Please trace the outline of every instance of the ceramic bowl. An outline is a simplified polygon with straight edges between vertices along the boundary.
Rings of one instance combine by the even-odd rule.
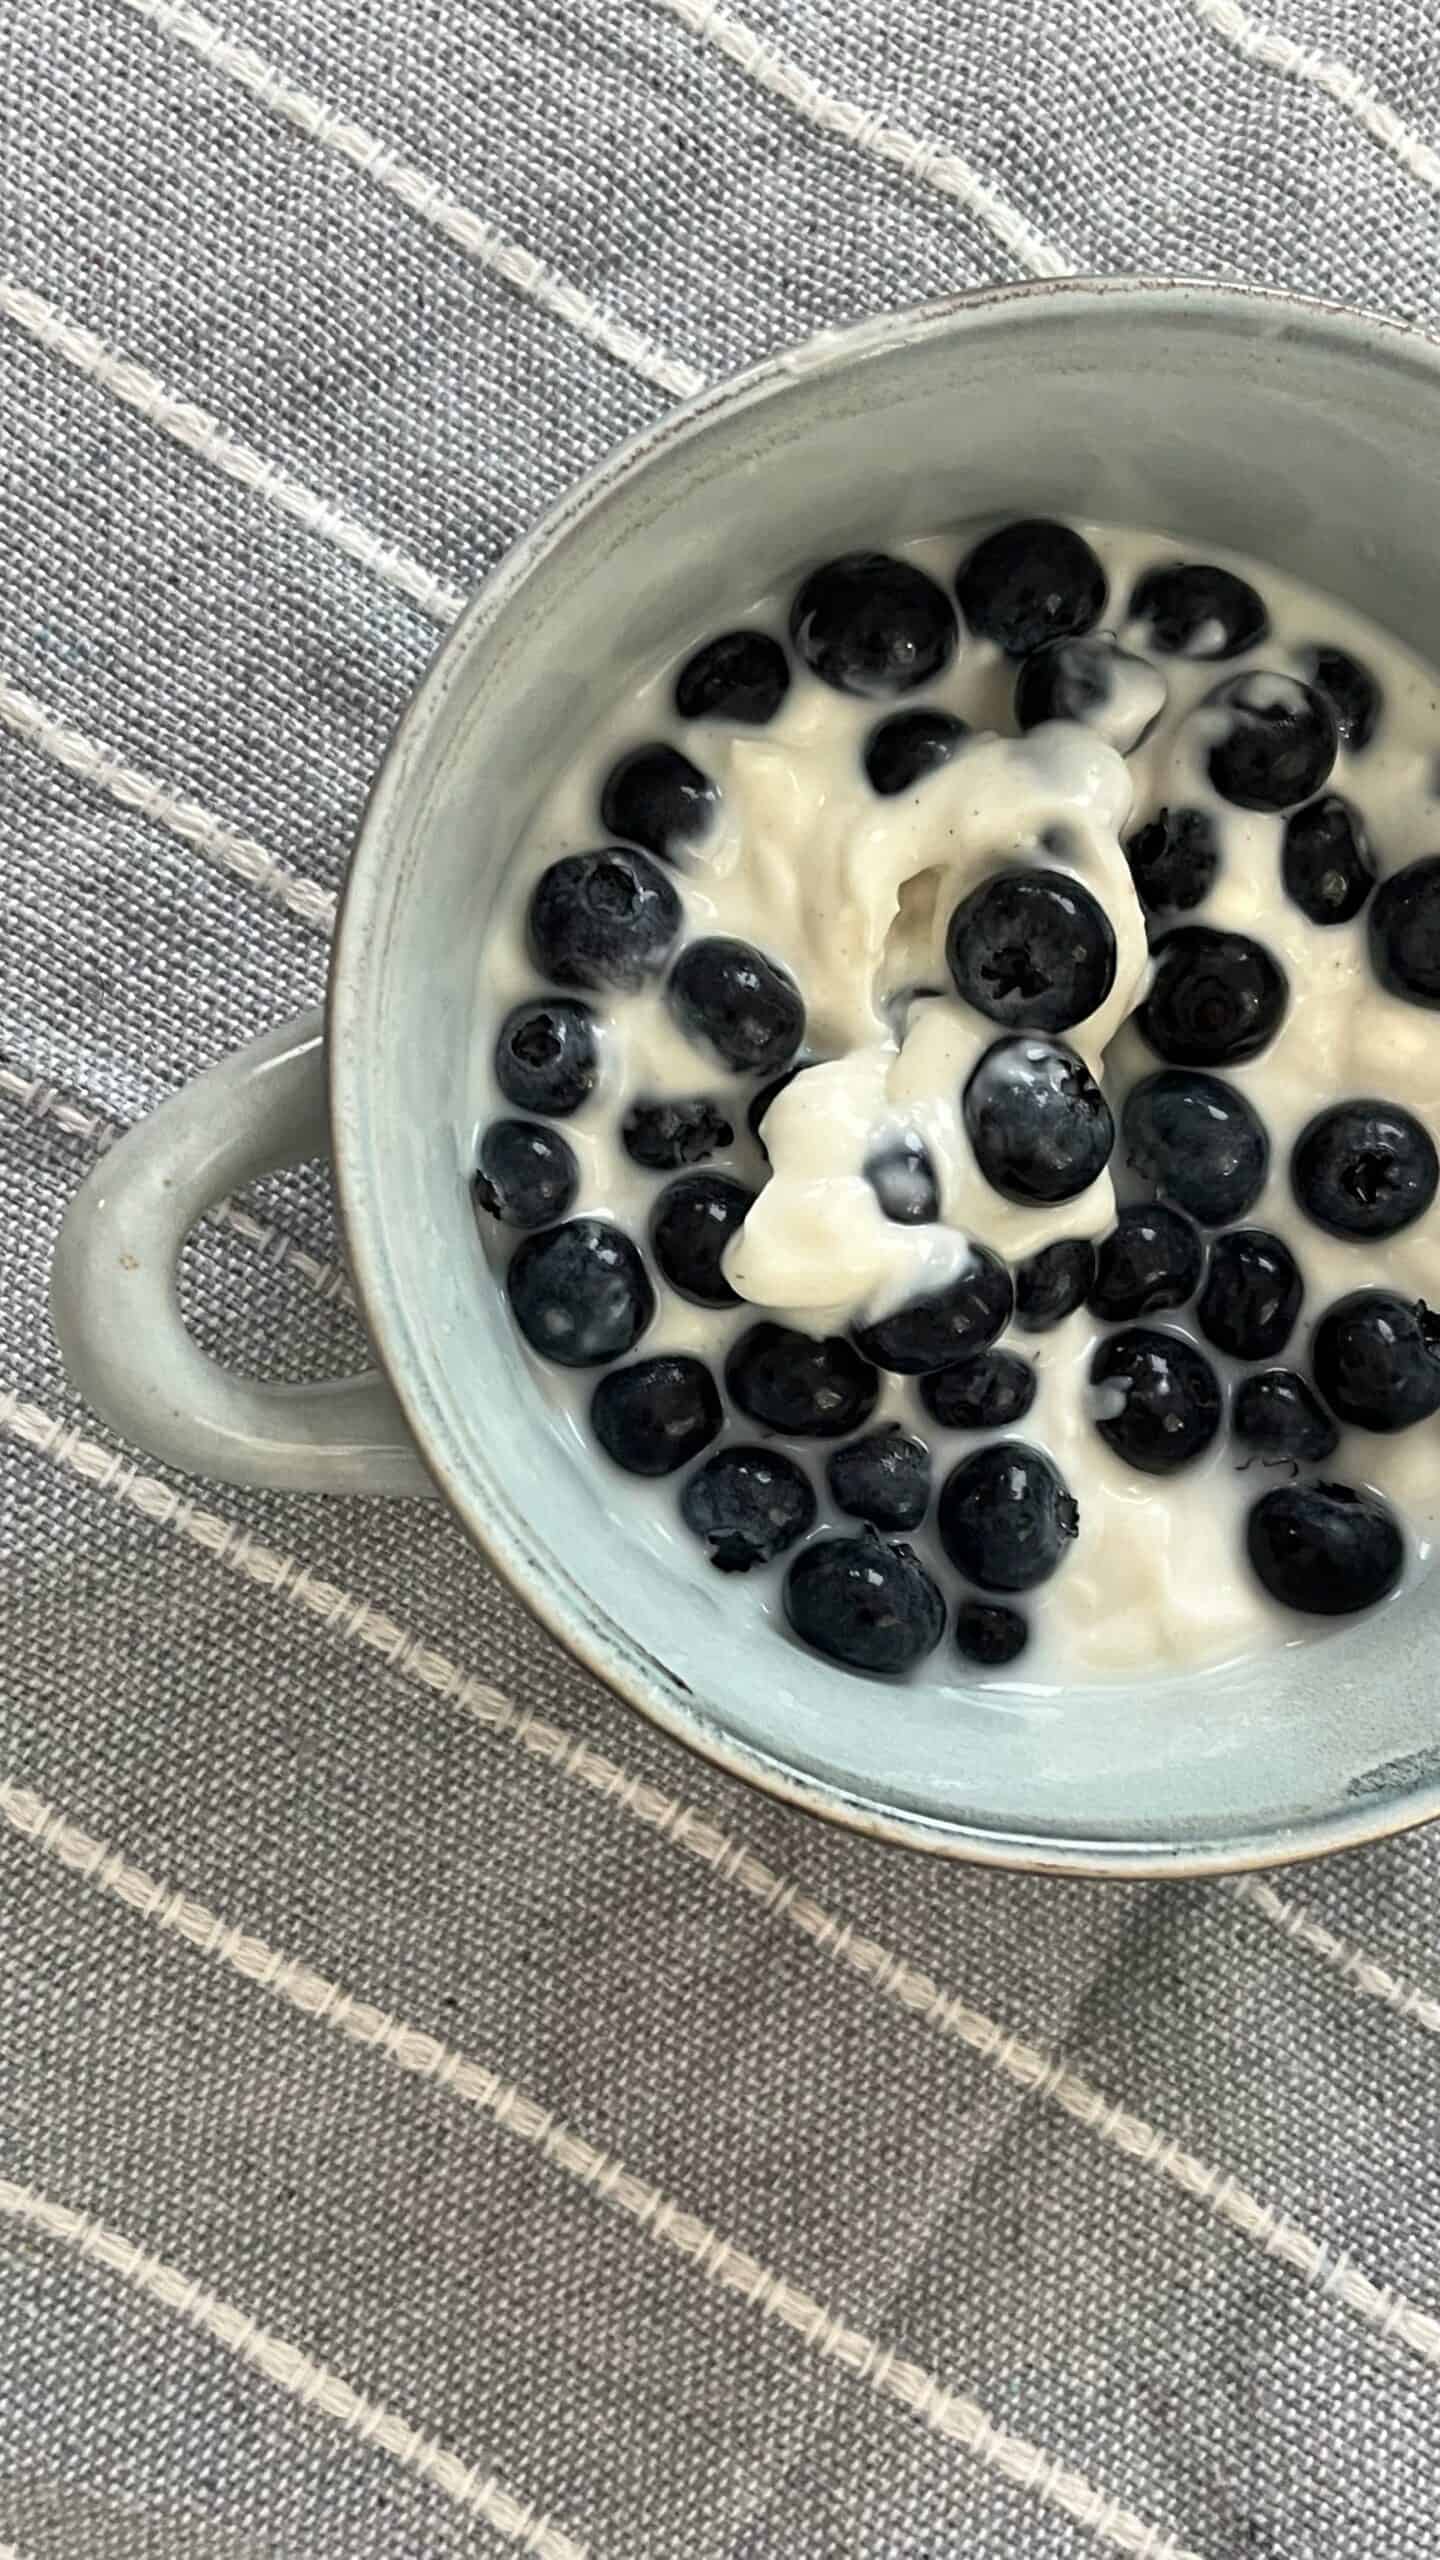
[[[825,553],[1002,512],[1051,512],[1130,522],[1253,554],[1364,611],[1432,661],[1440,659],[1440,525],[1434,505],[1440,347],[1386,322],[1269,293],[1104,280],[981,292],[823,336],[691,401],[621,449],[553,511],[490,578],[443,647],[389,754],[365,818],[340,918],[324,1039],[318,1020],[287,1027],[204,1076],[104,1159],[75,1201],[56,1258],[54,1318],[75,1381],[115,1427],[169,1462],[230,1481],[342,1491],[438,1491],[540,1619],[621,1696],[718,1763],[772,1791],[886,1839],[997,1864],[1100,1875],[1184,1875],[1306,1857],[1420,1821],[1440,1810],[1440,1723],[1432,1667],[1440,1641],[1440,1575],[1375,1618],[1222,1673],[1116,1683],[1033,1700],[922,1681],[891,1688],[837,1673],[737,1607],[723,1584],[640,1555],[597,1495],[596,1473],[552,1426],[478,1245],[467,1188],[487,924],[538,796],[634,666],[659,657],[700,593],[712,622]],[[184,1231],[223,1191],[328,1142],[333,1148],[348,1252],[379,1371],[321,1388],[258,1387],[215,1368],[187,1339],[174,1308],[173,1269]]]

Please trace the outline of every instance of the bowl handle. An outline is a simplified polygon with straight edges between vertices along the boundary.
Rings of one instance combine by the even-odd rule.
[[[286,1491],[411,1495],[433,1493],[390,1387],[376,1370],[312,1385],[264,1383],[233,1375],[201,1351],[182,1323],[176,1289],[176,1263],[191,1227],[226,1195],[262,1174],[329,1152],[322,1016],[317,1009],[247,1045],[205,1072],[119,1141],[88,1174],[63,1220],[52,1271],[51,1316],[71,1383],[115,1431],[167,1465],[228,1483]]]

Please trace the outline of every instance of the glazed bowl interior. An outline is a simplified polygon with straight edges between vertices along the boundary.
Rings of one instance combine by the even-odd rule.
[[[891,1687],[835,1673],[700,1579],[637,1548],[597,1494],[598,1474],[552,1426],[479,1248],[467,1194],[476,1040],[485,1036],[486,927],[538,797],[633,671],[824,554],[1009,512],[1062,513],[1126,522],[1249,553],[1368,613],[1429,659],[1440,657],[1440,530],[1432,495],[1440,413],[1440,349],[1380,323],[1262,294],[1116,284],[1020,290],[892,318],[826,339],[698,401],[615,457],[512,555],[447,643],[385,766],[356,856],[332,981],[332,1114],[348,1237],[368,1320],[430,1468],[474,1535],[553,1629],[631,1701],[744,1774],[892,1837],[1001,1862],[1103,1873],[1184,1872],[1312,1854],[1440,1810],[1440,1738],[1430,1666],[1440,1628],[1440,1576],[1370,1621],[1217,1673],[1085,1687],[1046,1698],[964,1690],[953,1678]]]

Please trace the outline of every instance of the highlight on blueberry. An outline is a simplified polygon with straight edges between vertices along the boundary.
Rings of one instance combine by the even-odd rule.
[[[1341,1423],[1385,1435],[1410,1428],[1440,1411],[1440,1316],[1390,1290],[1370,1288],[1349,1293],[1327,1308],[1316,1327],[1312,1345],[1312,1376],[1321,1397]]]
[[[949,1561],[970,1581],[986,1592],[1017,1593],[1034,1587],[1054,1573],[1080,1526],[1080,1510],[1053,1461],[1042,1451],[1020,1440],[993,1441],[960,1461],[947,1478],[940,1495],[936,1522]]]
[[[1147,644],[1161,654],[1205,660],[1220,660],[1240,655],[1259,645],[1268,636],[1269,618],[1259,594],[1248,582],[1221,566],[1200,562],[1163,562],[1143,574],[1132,591],[1127,615],[1142,624]]]
[[[565,1367],[596,1367],[622,1356],[636,1344],[653,1316],[656,1299],[641,1256],[631,1239],[611,1223],[595,1217],[579,1217],[522,1237],[505,1272],[507,1292],[518,1327],[533,1350],[542,1357]]]
[[[1127,1164],[1159,1198],[1182,1210],[1205,1226],[1223,1226],[1243,1217],[1262,1193],[1268,1170],[1269,1141],[1258,1113],[1234,1085],[1200,1070],[1166,1068],[1138,1082],[1128,1093],[1122,1111],[1122,1142]]]
[[[1303,1278],[1292,1251],[1280,1237],[1261,1229],[1244,1227],[1226,1230],[1212,1244],[1209,1266],[1196,1308],[1197,1320],[1207,1339],[1218,1349],[1238,1360],[1273,1360],[1289,1341],[1303,1298]]]
[[[993,1347],[923,1376],[919,1382],[920,1401],[933,1420],[944,1428],[965,1431],[1007,1429],[1023,1419],[1034,1403],[1038,1382],[1034,1366],[1016,1351]]]
[[[711,1308],[738,1304],[738,1295],[724,1275],[723,1258],[727,1245],[743,1223],[756,1195],[749,1186],[722,1174],[700,1171],[681,1175],[662,1190],[651,1214],[650,1242],[656,1265],[671,1287],[688,1300]]]
[[[1321,1463],[1333,1454],[1339,1443],[1339,1430],[1304,1378],[1283,1366],[1253,1370],[1235,1385],[1231,1403],[1231,1435],[1249,1455],[1267,1465]]]
[[[1404,1537],[1391,1510],[1374,1491],[1326,1481],[1277,1487],[1259,1497],[1248,1517],[1246,1535],[1248,1558],[1264,1589],[1281,1604],[1299,1612],[1330,1617],[1348,1615],[1374,1606],[1394,1592],[1404,1572]]]
[[[884,1217],[892,1223],[907,1225],[930,1223],[938,1219],[940,1206],[939,1187],[930,1153],[916,1131],[901,1130],[883,1139],[864,1160],[863,1173],[874,1192]]]
[[[681,930],[684,914],[674,884],[665,871],[644,854],[618,846],[559,858],[541,875],[532,894],[527,923],[530,953],[540,971],[561,986],[632,991],[662,971]]]
[[[1169,1329],[1136,1326],[1124,1328],[1102,1340],[1091,1362],[1092,1417],[1097,1432],[1123,1463],[1145,1474],[1168,1475],[1199,1458],[1215,1438],[1221,1422],[1222,1398],[1215,1370],[1187,1338]]]
[[[1246,810],[1278,812],[1293,808],[1320,790],[1330,775],[1339,743],[1335,715],[1323,695],[1293,677],[1272,671],[1256,671],[1229,679],[1209,697],[1201,716],[1220,727],[1205,758],[1209,779],[1221,797]]]
[[[865,741],[863,759],[865,773],[874,791],[881,797],[893,797],[909,790],[950,761],[958,747],[970,733],[967,723],[955,715],[935,708],[918,707],[892,714],[877,724]]]
[[[787,1569],[784,1587],[784,1611],[793,1630],[812,1649],[845,1667],[878,1675],[898,1675],[909,1670],[936,1649],[945,1628],[945,1605],[933,1578],[908,1545],[887,1543],[871,1528],[856,1533],[823,1538],[806,1547]]]
[[[1024,656],[1046,643],[1091,631],[1104,610],[1107,593],[1106,573],[1092,547],[1075,529],[1057,520],[1027,518],[1000,527],[975,545],[956,572],[956,590],[967,629],[1013,656]]]
[[[968,1263],[951,1281],[876,1319],[857,1320],[852,1327],[855,1341],[867,1360],[895,1374],[921,1375],[987,1347],[1003,1329],[1013,1309],[1013,1284],[1004,1262],[986,1248],[971,1243]]]
[[[1339,794],[1330,791],[1294,810],[1286,817],[1282,850],[1282,880],[1288,896],[1312,923],[1323,927],[1347,922],[1361,911],[1375,884],[1376,869],[1363,819],[1355,808]]]
[[[780,709],[790,686],[790,666],[784,646],[770,634],[754,628],[743,628],[719,634],[696,650],[681,667],[674,686],[675,709],[683,719],[727,719],[749,726],[766,726]]]
[[[1087,1300],[1090,1312],[1106,1322],[1118,1323],[1185,1305],[1198,1289],[1204,1265],[1205,1245],[1196,1225],[1180,1211],[1158,1202],[1131,1202],[1118,1208],[1116,1225],[1095,1249],[1094,1273]]]
[[[959,640],[955,613],[941,586],[914,563],[876,551],[848,553],[811,572],[797,591],[790,615],[791,638],[799,655],[819,678],[842,692],[872,698],[894,697],[931,681],[946,669]]]
[[[1359,754],[1372,742],[1381,710],[1380,690],[1373,674],[1350,654],[1334,644],[1319,644],[1299,652],[1299,662],[1306,680],[1326,698],[1335,716],[1342,746],[1349,754]]]
[[[719,1449],[696,1470],[682,1489],[680,1508],[683,1522],[705,1549],[711,1566],[723,1574],[742,1574],[772,1561],[811,1530],[818,1510],[813,1486],[802,1468],[781,1450],[746,1444],[730,1444]]]
[[[707,1046],[729,1067],[740,1072],[771,1076],[792,1059],[805,1033],[805,1007],[799,990],[787,972],[748,943],[730,937],[714,936],[691,941],[681,952],[668,981],[669,1002],[678,1022],[692,1040]]]
[[[647,1478],[668,1475],[700,1453],[721,1430],[722,1408],[718,1390],[706,1363],[688,1354],[663,1354],[607,1370],[595,1387],[590,1404],[590,1425],[603,1449],[624,1471]]]
[[[840,1438],[859,1429],[869,1418],[880,1390],[876,1371],[845,1336],[815,1337],[767,1319],[748,1328],[731,1347],[725,1367],[725,1383],[733,1403],[753,1421],[776,1433],[795,1437]]]
[[[611,768],[600,794],[600,816],[605,829],[624,841],[668,860],[681,856],[708,832],[718,810],[720,796],[716,784],[679,749],[665,742],[649,742],[624,753]]]
[[[563,1117],[572,1114],[593,1090],[599,1070],[598,1024],[592,1009],[576,998],[538,997],[515,1005],[501,1023],[494,1052],[494,1071],[502,1094],[517,1108],[550,1117]]]
[[[1296,1200],[1314,1222],[1334,1235],[1379,1240],[1404,1230],[1429,1209],[1440,1181],[1440,1158],[1430,1134],[1415,1116],[1397,1104],[1366,1098],[1342,1102],[1315,1115],[1301,1132],[1292,1153],[1291,1174]]]
[[[826,1476],[832,1499],[840,1510],[884,1531],[907,1531],[920,1525],[928,1508],[931,1490],[929,1453],[922,1442],[892,1423],[832,1451],[826,1462]]]
[[[575,1198],[580,1171],[573,1151],[561,1133],[532,1121],[505,1119],[491,1123],[481,1142],[472,1188],[478,1208],[501,1223],[523,1229],[538,1228],[563,1218]]]
[[[965,1125],[978,1165],[994,1189],[1016,1202],[1055,1204],[1079,1195],[1104,1171],[1114,1145],[1114,1125],[1107,1102],[1082,1058],[1057,1042],[1026,1034],[996,1040],[981,1058],[965,1086],[962,1106]]]
[[[958,995],[987,1017],[1010,1029],[1063,1031],[1088,1018],[1106,1001],[1115,979],[1116,944],[1109,918],[1091,893],[1068,875],[1050,869],[1012,868],[985,881],[956,905],[947,928],[946,957]]]

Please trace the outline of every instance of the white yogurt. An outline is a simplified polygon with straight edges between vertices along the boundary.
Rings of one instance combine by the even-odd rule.
[[[706,1094],[729,1111],[737,1138],[710,1166],[764,1187],[726,1257],[742,1307],[707,1311],[665,1292],[640,1351],[690,1349],[721,1370],[728,1345],[760,1309],[816,1333],[885,1312],[954,1276],[978,1241],[1013,1261],[1062,1236],[1101,1237],[1113,1223],[1120,1162],[1061,1208],[1023,1208],[994,1192],[973,1160],[958,1106],[965,1078],[999,1029],[955,998],[944,959],[945,928],[956,901],[994,870],[1025,859],[1075,876],[1105,908],[1117,941],[1115,982],[1101,1009],[1062,1036],[1104,1080],[1116,1114],[1128,1085],[1158,1065],[1129,1019],[1150,977],[1145,928],[1120,838],[1168,801],[1210,812],[1222,857],[1212,895],[1182,918],[1253,934],[1286,968],[1291,999],[1279,1034],[1252,1063],[1221,1070],[1255,1104],[1272,1142],[1267,1187],[1245,1220],[1283,1236],[1305,1276],[1305,1305],[1281,1362],[1305,1371],[1313,1321],[1344,1290],[1379,1284],[1440,1304],[1440,1209],[1382,1244],[1324,1235],[1293,1201],[1287,1172],[1293,1137],[1325,1103],[1370,1093],[1404,1105],[1440,1138],[1440,1020],[1381,991],[1368,965],[1365,919],[1320,929],[1289,901],[1280,879],[1281,818],[1242,812],[1217,798],[1203,767],[1213,719],[1196,708],[1217,683],[1252,667],[1297,674],[1307,645],[1347,648],[1375,674],[1384,704],[1376,740],[1357,757],[1340,752],[1329,784],[1361,810],[1381,873],[1440,848],[1440,680],[1362,618],[1253,563],[1207,552],[1260,589],[1272,627],[1260,648],[1224,663],[1175,656],[1131,673],[1110,706],[1107,733],[1063,721],[1015,736],[1012,666],[990,645],[967,637],[943,678],[894,704],[861,701],[828,688],[797,665],[782,711],[762,730],[677,721],[669,700],[676,666],[710,631],[695,626],[671,659],[629,690],[540,806],[493,928],[478,1008],[476,1126],[506,1110],[489,1072],[495,1026],[509,1005],[537,989],[523,926],[533,880],[558,855],[605,842],[597,792],[616,756],[649,738],[674,738],[720,787],[720,816],[678,874],[689,930],[750,940],[791,972],[806,998],[808,1067],[769,1107],[763,1155],[744,1125],[754,1085],[727,1077],[681,1033],[659,992],[592,1002],[608,1026],[598,1088],[564,1128],[582,1166],[577,1211],[609,1216],[642,1239],[664,1179],[631,1163],[618,1137],[630,1101]],[[1257,1492],[1284,1478],[1242,1460],[1224,1429],[1200,1461],[1167,1480],[1130,1471],[1097,1435],[1087,1369],[1102,1328],[1082,1310],[1048,1335],[1006,1335],[1038,1371],[1038,1397],[1016,1434],[1050,1452],[1080,1506],[1080,1533],[1053,1578],[1025,1600],[1032,1641],[1008,1687],[1210,1665],[1317,1632],[1270,1602],[1245,1563],[1241,1523]],[[1391,1436],[1348,1431],[1324,1474],[1383,1492],[1406,1521],[1413,1575],[1427,1560],[1440,1509],[1440,1421]],[[642,1486],[609,1467],[583,1426],[593,1379],[536,1365],[554,1414],[639,1542],[710,1571],[678,1522],[676,1481]],[[863,773],[862,744],[879,717],[923,704],[959,713],[977,734],[910,791],[882,800]],[[941,1220],[920,1228],[888,1222],[860,1168],[886,1125],[920,1134],[940,1182]],[[1143,637],[1115,620],[1139,570],[1189,552],[1163,537],[1083,526],[1111,581],[1106,627],[1134,649]],[[982,1435],[942,1432],[921,1411],[909,1381],[884,1376],[875,1421],[897,1418],[931,1445],[936,1485]],[[950,587],[963,535],[892,546]],[[780,1567],[726,1586],[730,1605],[778,1614]],[[822,1527],[855,1528],[827,1502],[823,1444],[795,1445],[820,1494]],[[911,1539],[952,1593],[956,1582],[928,1525]],[[972,1686],[977,1675],[943,1649],[924,1676]],[[761,600],[747,619],[783,632],[787,598]],[[1138,750],[1117,752],[1159,709],[1161,677],[1169,695]],[[1201,1340],[1186,1309],[1153,1320]],[[1231,1364],[1200,1342],[1223,1381]]]

